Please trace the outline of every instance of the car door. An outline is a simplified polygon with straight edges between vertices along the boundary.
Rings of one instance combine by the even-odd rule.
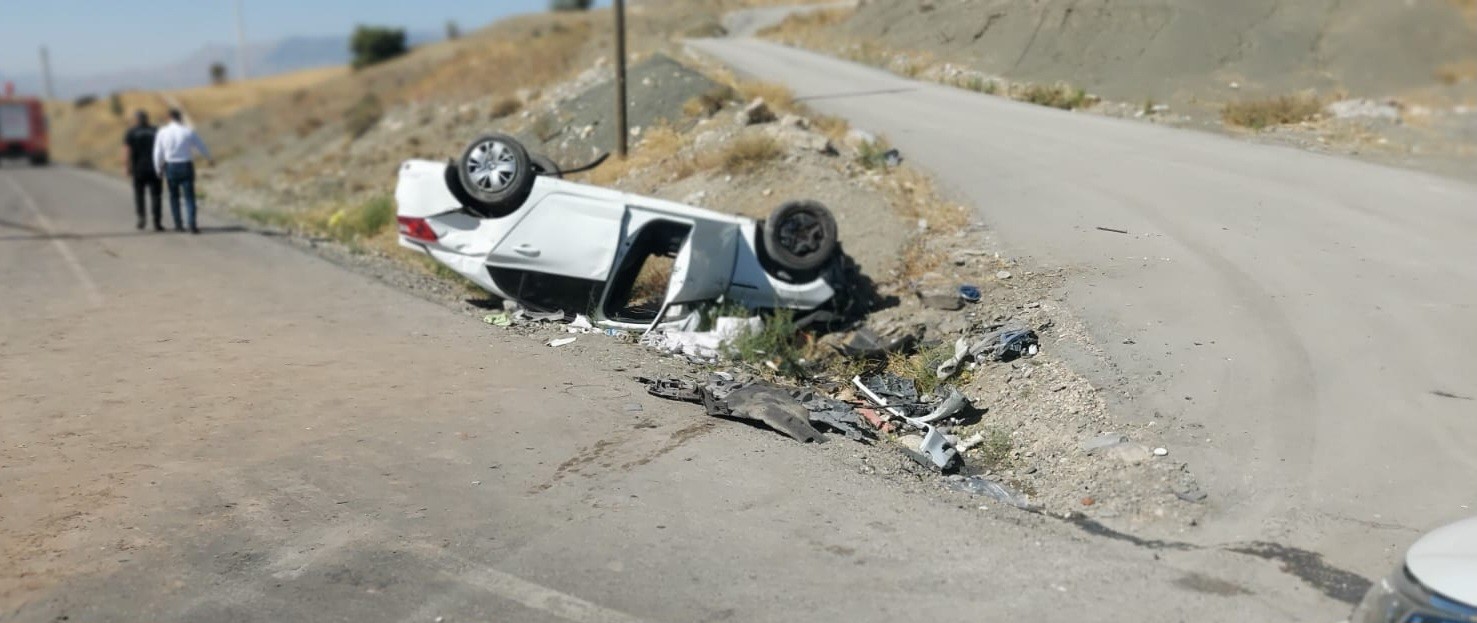
[[[488,265],[497,268],[532,272],[603,283],[608,278],[621,238],[625,208],[618,192],[605,197],[602,193],[577,193],[556,190],[537,200],[503,238],[494,247],[487,259]]]

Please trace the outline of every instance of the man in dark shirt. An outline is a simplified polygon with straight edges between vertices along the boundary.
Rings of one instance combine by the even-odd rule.
[[[162,182],[155,169],[153,162],[153,153],[156,134],[156,128],[150,125],[147,113],[141,110],[136,113],[136,125],[125,132],[124,143],[126,150],[125,164],[127,173],[132,179],[137,217],[137,229],[145,229],[145,190],[148,190],[152,203],[152,219],[155,231],[163,231],[161,220]]]

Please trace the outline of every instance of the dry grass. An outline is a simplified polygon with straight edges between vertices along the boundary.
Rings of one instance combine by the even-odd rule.
[[[946,262],[947,258],[942,252],[928,248],[925,240],[920,237],[915,237],[904,249],[898,265],[898,278],[903,283],[919,281],[926,275],[936,270]]]
[[[784,39],[794,38],[800,40],[810,37],[815,30],[829,28],[846,21],[856,14],[856,9],[848,7],[823,10],[805,13],[798,13],[790,16],[780,23],[762,30],[757,34],[761,37]]]
[[[686,102],[684,106],[684,114],[689,117],[704,117],[714,115],[738,95],[732,87],[721,84]]]
[[[784,150],[777,140],[765,134],[745,134],[728,143],[717,150],[704,155],[699,164],[706,169],[717,169],[730,174],[751,172],[766,163],[778,159],[784,155]]]
[[[279,75],[226,83],[222,85],[191,88],[173,93],[196,120],[211,120],[223,118],[250,107],[258,106],[269,99],[283,94],[304,91],[324,82],[348,74],[349,70],[345,67],[326,67],[306,70]]]
[[[1228,103],[1222,110],[1222,119],[1225,124],[1258,130],[1276,125],[1299,123],[1316,119],[1322,110],[1323,102],[1314,94],[1298,94],[1281,96],[1265,99]]]
[[[740,82],[735,88],[743,101],[750,101],[761,98],[768,104],[771,109],[779,113],[797,113],[797,108],[793,93],[785,86],[773,83],[759,82]]]
[[[634,171],[645,170],[660,166],[671,173],[670,182],[690,177],[697,169],[692,155],[684,153],[690,144],[691,137],[683,134],[666,125],[659,125],[644,132],[641,138],[633,147],[627,159],[610,161],[585,175],[584,181],[596,185],[611,186]]]
[[[1068,110],[1076,109],[1090,103],[1085,90],[1064,84],[1058,84],[1049,86],[1032,84],[1024,87],[1018,91],[1011,94],[1014,99],[1038,105]]]
[[[1442,84],[1453,85],[1464,82],[1477,80],[1477,59],[1471,59],[1463,61],[1448,63],[1437,69],[1435,76]],[[1477,0],[1472,1],[1477,5]]]

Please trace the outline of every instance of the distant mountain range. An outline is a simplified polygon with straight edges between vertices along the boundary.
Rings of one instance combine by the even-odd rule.
[[[86,94],[104,95],[114,91],[179,89],[209,84],[209,67],[218,61],[228,66],[228,75],[234,79],[238,73],[236,47],[231,45],[211,44],[201,48],[181,60],[167,65],[80,76],[59,73],[53,77],[57,98],[70,99]],[[246,50],[250,76],[257,77],[325,66],[344,65],[350,63],[349,36],[302,36],[285,38],[271,43],[250,44]],[[18,92],[26,94],[40,94],[44,88],[39,73],[0,74],[0,79],[13,81]],[[407,33],[408,42],[412,47],[442,39],[440,33]]]

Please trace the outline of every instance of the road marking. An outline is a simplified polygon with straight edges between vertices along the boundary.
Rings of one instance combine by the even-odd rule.
[[[39,208],[31,196],[9,174],[2,177],[19,196],[23,205],[32,213],[40,227],[67,264],[85,291],[90,303],[94,306],[101,306],[104,300],[101,292],[86,270],[66,242],[56,236],[56,231],[49,220]]]
[[[642,623],[643,620],[525,580],[497,570],[473,563],[468,563],[475,568],[470,571],[456,575],[457,579],[468,585],[527,607],[576,623]]]

